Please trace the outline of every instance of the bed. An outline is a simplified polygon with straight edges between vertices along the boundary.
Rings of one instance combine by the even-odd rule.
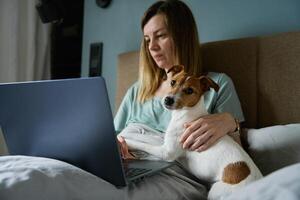
[[[247,120],[243,125],[243,145],[264,175],[264,178],[247,186],[225,198],[228,199],[300,199],[300,111],[299,101],[300,97],[300,32],[291,32],[277,35],[221,41],[202,44],[202,53],[204,69],[208,71],[214,71],[226,73],[231,77],[236,87]],[[37,199],[125,199],[126,188],[120,189],[113,187],[108,183],[89,173],[67,163],[53,159],[23,156],[8,156],[5,148],[3,138],[0,133],[0,200]],[[115,107],[117,108],[127,88],[136,81],[138,68],[138,51],[121,53],[118,57],[117,84]],[[138,195],[144,199],[151,199],[153,191],[149,190]],[[205,199],[207,191],[203,190],[203,195],[197,199]],[[181,194],[177,199],[183,199],[187,197]],[[169,199],[165,195],[163,199]]]

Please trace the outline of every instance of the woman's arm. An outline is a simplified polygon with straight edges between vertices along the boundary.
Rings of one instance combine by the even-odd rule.
[[[128,89],[123,99],[115,116],[114,121],[115,130],[117,134],[119,134],[125,127],[130,117],[131,113],[131,109],[134,97],[134,88],[135,84]],[[129,151],[128,146],[124,138],[123,137],[118,135],[117,137],[117,140],[120,151],[120,153],[123,159],[134,159],[134,157]]]
[[[126,126],[129,120],[130,120],[132,109],[133,104],[136,93],[136,83],[135,83],[128,89],[123,99],[114,118],[114,122],[115,130],[117,134],[121,132]]]
[[[216,114],[207,115],[196,120],[192,122],[185,124],[186,129],[180,140],[183,145],[183,149],[188,149],[194,151],[203,151],[207,149],[211,146],[221,137],[229,133],[233,133],[236,128],[235,118],[229,113],[220,113]],[[234,137],[237,138],[237,136]]]
[[[241,125],[238,119],[235,118],[236,127],[234,131],[229,133],[228,135],[232,137],[240,146],[242,146],[241,135]]]

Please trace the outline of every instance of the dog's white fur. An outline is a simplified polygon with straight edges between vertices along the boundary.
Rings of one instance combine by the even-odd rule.
[[[129,149],[141,150],[167,161],[172,161],[177,160],[190,172],[200,179],[208,181],[213,184],[209,192],[208,199],[220,199],[226,195],[230,194],[235,189],[239,187],[262,177],[261,173],[247,153],[243,150],[241,146],[235,142],[232,138],[227,135],[221,138],[211,147],[207,150],[202,152],[190,151],[185,151],[179,141],[180,136],[184,131],[184,123],[192,121],[204,115],[208,114],[204,106],[204,98],[203,94],[196,105],[192,107],[185,107],[181,109],[172,111],[172,118],[166,131],[163,144],[161,145],[154,145],[133,139],[133,137],[129,138],[124,137],[128,145]],[[250,169],[250,174],[243,180],[237,184],[229,184],[222,181],[223,172],[226,166],[232,163],[241,162],[239,161],[244,161]]]

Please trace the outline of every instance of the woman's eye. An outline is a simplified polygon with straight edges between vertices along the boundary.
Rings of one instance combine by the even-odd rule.
[[[157,38],[162,38],[163,39],[167,37],[167,34],[165,33],[159,33],[161,34],[157,34]]]
[[[192,88],[188,88],[183,91],[187,94],[192,94],[194,92]]]
[[[176,84],[176,81],[174,80],[172,80],[170,84],[172,87]]]

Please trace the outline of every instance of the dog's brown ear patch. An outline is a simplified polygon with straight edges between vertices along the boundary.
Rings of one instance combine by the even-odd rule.
[[[176,74],[184,71],[184,66],[182,65],[175,65],[166,72],[168,73],[172,73],[172,77],[173,76]]]
[[[215,89],[216,92],[218,92],[219,88],[218,84],[213,81],[213,80],[206,76],[202,76],[200,77],[199,77],[201,85],[201,87],[204,92],[209,90],[211,88]]]
[[[237,184],[243,180],[250,174],[250,170],[246,162],[240,161],[242,162],[237,162],[229,164],[226,166],[223,172],[222,181],[229,184]]]

